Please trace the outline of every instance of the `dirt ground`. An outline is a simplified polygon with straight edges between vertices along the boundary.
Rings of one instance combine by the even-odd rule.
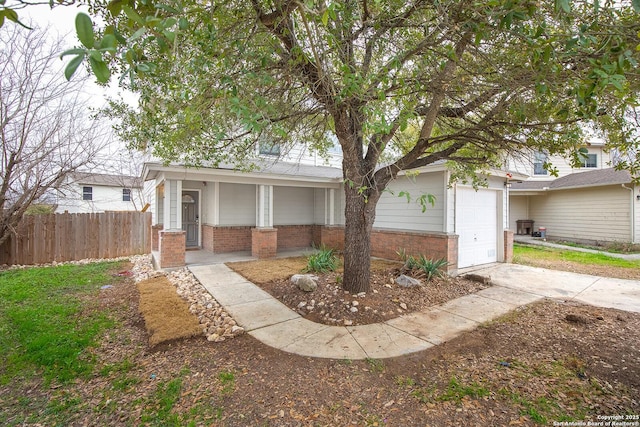
[[[110,331],[94,354],[100,365],[94,376],[67,386],[44,388],[36,382],[0,386],[3,410],[30,426],[27,415],[38,412],[40,425],[181,425],[234,426],[513,426],[551,425],[565,421],[601,421],[607,417],[621,417],[633,421],[640,413],[640,314],[598,308],[561,301],[546,300],[523,308],[441,345],[409,356],[382,360],[369,359],[362,361],[317,359],[297,356],[267,347],[247,334],[221,343],[212,343],[198,337],[159,345],[151,351],[138,307],[139,297],[135,284],[128,282],[100,291],[101,306],[113,312],[120,322],[116,330]]]
[[[304,292],[290,281],[291,275],[302,271],[306,265],[305,257],[264,261],[229,263],[229,267],[258,285],[302,316],[314,322],[332,325],[362,325],[380,322],[454,299],[488,287],[486,284],[460,278],[434,278],[428,282],[423,280],[421,286],[410,288],[401,287],[395,283],[395,279],[401,274],[410,272],[401,271],[402,263],[376,259],[372,260],[371,275],[371,291],[365,294],[353,295],[343,290],[341,284],[342,270],[323,274],[313,273],[317,278],[318,288],[311,292]]]

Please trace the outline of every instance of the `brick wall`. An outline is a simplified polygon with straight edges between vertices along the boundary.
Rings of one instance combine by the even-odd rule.
[[[215,253],[223,253],[245,251],[251,250],[251,226],[214,226],[205,224],[201,226],[202,232],[202,245],[203,249],[211,251]]]
[[[163,224],[155,224],[157,225],[152,225],[151,230],[152,228],[152,251],[158,251],[159,249],[159,233],[163,228]]]
[[[315,226],[309,225],[291,225],[283,226],[281,225],[276,227],[277,231],[277,246],[279,249],[298,248],[310,247],[314,242],[314,230]]]
[[[514,231],[510,230],[504,230],[504,263],[511,263],[513,260],[513,255],[514,235]]]
[[[435,259],[446,258],[450,264],[447,270],[448,273],[453,274],[457,271],[458,243],[458,236],[441,233],[424,233],[383,229],[374,229],[371,236],[372,256],[388,259],[398,259],[397,251],[404,250],[406,254],[416,256],[422,254],[428,258]],[[344,250],[344,227],[320,227],[320,244],[339,250]]]
[[[166,268],[181,267],[185,265],[186,233],[181,230],[164,230],[159,232],[159,241],[160,259],[159,263],[160,268]]]
[[[278,230],[274,228],[252,228],[251,233],[252,243],[251,248],[253,257],[260,259],[269,258],[274,258],[277,254]]]

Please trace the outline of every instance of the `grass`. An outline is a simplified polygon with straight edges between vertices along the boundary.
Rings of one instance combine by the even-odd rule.
[[[596,265],[626,268],[640,268],[640,260],[629,260],[621,259],[601,254],[596,254],[544,247],[535,247],[524,245],[514,244],[514,262],[524,264],[526,264],[532,260],[565,261],[588,265]]]
[[[307,267],[305,268],[305,272],[313,272],[324,273],[336,271],[339,263],[339,259],[336,255],[334,250],[329,248],[321,247],[317,252],[307,257]]]
[[[91,309],[91,302],[101,286],[114,282],[110,272],[118,268],[119,263],[97,263],[80,266],[70,265],[7,271],[0,273],[0,385],[19,377],[29,378],[41,374],[46,385],[54,381],[66,383],[91,373],[95,364],[89,349],[104,330],[114,324],[104,312]]]
[[[607,252],[614,253],[631,254],[636,253],[640,253],[640,244],[636,244],[625,242],[608,242],[594,245],[582,244],[576,242],[566,241],[560,240],[562,241],[553,241],[553,243],[557,243],[562,245],[580,248],[584,248]]]

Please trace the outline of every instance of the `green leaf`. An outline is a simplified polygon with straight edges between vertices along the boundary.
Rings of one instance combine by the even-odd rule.
[[[86,47],[90,49],[94,46],[95,42],[94,37],[93,27],[91,19],[86,13],[80,13],[76,16],[75,23],[77,35],[82,44]]]
[[[179,20],[179,29],[182,30],[186,30],[188,27],[188,21],[186,18],[182,17]]]
[[[565,13],[569,13],[571,10],[570,0],[556,0],[555,5],[555,7],[557,11],[561,10],[565,12]]]
[[[326,8],[321,18],[322,22],[325,27],[328,25],[329,14],[329,10],[327,9]]]
[[[640,12],[640,0],[632,0],[632,5],[635,12]]]
[[[101,60],[97,60],[94,56],[90,56],[89,61],[91,68],[94,74],[99,82],[104,83],[108,82],[110,75],[110,71],[108,67],[105,62]]]
[[[138,39],[146,32],[146,28],[143,27],[139,29],[130,37],[129,41],[134,41]]]
[[[140,25],[145,25],[145,23],[142,17],[130,7],[128,6],[123,6],[122,9],[124,11],[128,18]]]
[[[115,35],[111,34],[106,34],[103,38],[100,43],[100,48],[102,49],[106,49],[114,52],[117,46],[117,41]]]
[[[119,15],[123,8],[123,2],[120,0],[113,0],[107,5],[107,9],[111,14],[113,17],[117,17]]]
[[[83,61],[85,56],[83,51],[82,55],[78,55],[71,60],[67,65],[64,72],[65,76],[65,78],[69,81],[79,66]]]
[[[86,52],[86,50],[82,48],[75,48],[63,52],[61,53],[60,58],[61,59],[68,55],[80,55],[80,54],[84,55]]]

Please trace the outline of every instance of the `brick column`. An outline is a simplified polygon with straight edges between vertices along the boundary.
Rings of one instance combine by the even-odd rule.
[[[259,259],[270,258],[275,258],[277,251],[277,228],[252,228],[252,256]]]
[[[514,234],[514,231],[510,230],[504,230],[504,258],[503,262],[507,263],[511,263],[513,259]]]
[[[159,234],[160,232],[163,228],[163,224],[156,224],[151,227],[152,229],[152,251],[158,251],[159,249]]]
[[[159,241],[160,258],[159,263],[159,268],[168,268],[181,267],[185,266],[186,234],[184,230],[164,230],[159,232],[160,236]]]

